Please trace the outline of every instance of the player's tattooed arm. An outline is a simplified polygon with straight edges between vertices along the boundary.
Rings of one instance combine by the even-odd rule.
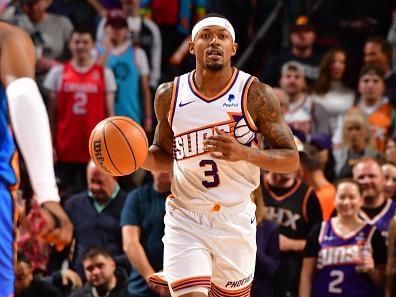
[[[270,150],[254,150],[249,155],[248,161],[249,161],[269,171],[280,172],[292,172],[298,168],[299,160],[298,154],[292,133],[289,127],[284,120],[281,111],[279,101],[272,89],[268,86],[256,80],[252,84],[249,90],[247,103],[248,111],[260,132],[264,137],[265,141],[269,144]]]
[[[158,123],[155,130],[153,143],[150,147],[148,156],[143,165],[143,168],[152,171],[170,171],[173,163],[173,133],[167,118],[170,110],[171,104],[173,86],[173,82],[168,82],[159,86],[155,95],[154,104],[154,108]]]

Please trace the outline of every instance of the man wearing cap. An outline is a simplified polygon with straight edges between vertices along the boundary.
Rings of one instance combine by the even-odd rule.
[[[329,116],[327,112],[323,107],[323,106],[315,102],[312,97],[307,94],[306,89],[306,81],[304,75],[304,66],[300,63],[296,61],[289,61],[282,66],[280,84],[281,88],[287,93],[290,101],[288,109],[284,116],[286,121],[292,129],[303,133],[306,137],[313,133],[319,132],[329,134],[330,130]]]
[[[147,56],[150,68],[150,85],[154,90],[158,85],[161,75],[161,71],[162,41],[160,32],[157,24],[147,17],[142,16],[140,4],[141,0],[121,0],[122,8],[128,14],[127,19],[128,27],[130,31],[131,39],[133,44],[142,48],[145,52]],[[106,21],[106,16],[99,22],[96,35],[98,43],[101,43],[105,38],[105,31],[104,29]]]
[[[142,125],[146,132],[151,132],[152,126],[152,102],[151,93],[149,85],[149,75],[150,71],[147,57],[144,51],[139,47],[132,46],[128,38],[129,32],[126,13],[121,10],[110,10],[106,19],[105,28],[107,36],[100,61],[114,72],[117,84],[117,91],[115,101],[115,115],[125,116],[129,117],[138,123]]]
[[[283,51],[269,61],[268,65],[264,68],[263,81],[272,86],[278,86],[280,77],[282,65],[289,61],[294,60],[300,62],[304,67],[304,75],[310,88],[318,76],[319,72],[318,66],[320,62],[320,56],[315,53],[313,47],[316,37],[313,25],[310,22],[306,16],[299,16],[291,29],[290,38],[291,47]]]
[[[228,20],[218,15],[209,15],[194,26],[188,51],[195,56],[196,68],[192,72],[176,77],[174,81],[161,85],[156,93],[155,106],[158,123],[154,139],[143,168],[152,171],[169,171],[173,165],[172,195],[166,201],[164,248],[164,271],[172,296],[194,297],[215,296],[249,296],[255,267],[256,239],[255,205],[250,201],[250,195],[259,185],[260,169],[285,173],[298,169],[298,153],[290,129],[282,118],[279,102],[271,88],[261,83],[254,77],[231,66],[231,58],[236,54],[235,31]],[[255,143],[257,131],[263,135],[269,144],[270,150],[260,150]],[[153,278],[155,286],[163,284],[158,278]]]

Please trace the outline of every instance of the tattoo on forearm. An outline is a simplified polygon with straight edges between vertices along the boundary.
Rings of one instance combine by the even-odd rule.
[[[257,81],[252,84],[252,85],[249,91],[248,110],[260,131],[263,135],[267,143],[274,149],[278,148],[283,149],[296,149],[292,134],[290,129],[283,119],[281,112],[279,101],[271,88]],[[276,155],[286,153],[281,150],[278,151],[274,150],[274,158],[277,158]]]

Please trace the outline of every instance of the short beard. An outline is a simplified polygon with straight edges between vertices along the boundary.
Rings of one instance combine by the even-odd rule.
[[[223,67],[225,65],[218,63],[211,63],[206,65],[209,70],[214,71],[220,71]]]

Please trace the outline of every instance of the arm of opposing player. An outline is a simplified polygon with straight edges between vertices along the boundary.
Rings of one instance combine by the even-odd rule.
[[[274,172],[286,173],[293,172],[298,169],[299,163],[299,158],[296,146],[290,129],[282,117],[279,101],[271,88],[255,80],[249,89],[248,98],[248,111],[259,130],[272,149],[267,150],[251,149],[247,155],[247,160],[263,169]]]
[[[46,236],[57,244],[59,248],[70,242],[72,237],[72,226],[70,222],[59,203],[59,196],[53,169],[52,147],[48,116],[41,95],[33,78],[35,61],[34,54],[34,48],[29,37],[18,29],[3,37],[1,48],[0,67],[1,81],[6,87],[9,111],[14,133],[26,163],[33,189],[40,204],[44,204],[49,214],[55,219],[49,224],[51,220],[47,217]]]
[[[33,45],[28,41],[24,39],[9,37],[7,41],[2,43],[1,52],[1,78],[6,88],[9,110],[14,133],[26,162],[30,177],[39,203],[46,201],[60,201],[53,171],[52,152],[52,146],[48,118],[42,97],[34,80],[34,56]]]
[[[153,144],[150,146],[148,155],[142,167],[147,170],[152,171],[170,171],[173,164],[173,133],[168,120],[168,116],[170,109],[171,101],[172,97],[173,83],[165,83],[160,85],[156,93],[154,103],[154,108],[158,122],[155,131]]]

